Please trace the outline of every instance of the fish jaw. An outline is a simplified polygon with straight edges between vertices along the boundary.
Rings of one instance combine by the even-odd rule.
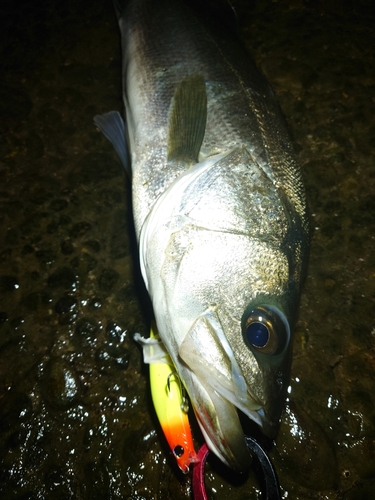
[[[179,374],[189,394],[199,426],[210,449],[228,466],[238,472],[245,472],[251,464],[251,458],[244,439],[244,432],[239,419],[238,409],[258,425],[266,436],[274,437],[278,429],[280,416],[284,403],[289,374],[290,356],[286,355],[286,359],[279,358],[271,369],[268,362],[259,362],[254,358],[252,363],[255,379],[246,379],[223,332],[220,321],[215,310],[209,309],[196,320],[180,345],[177,353],[173,357]],[[254,382],[257,386],[256,391],[252,391]],[[256,394],[251,392],[259,393],[261,400]],[[160,318],[161,324],[165,320]]]
[[[185,369],[180,369],[180,374],[184,379],[197,420],[208,447],[222,462],[235,471],[242,473],[248,470],[252,462],[252,458],[246,445],[243,431],[236,408],[236,407],[210,387],[203,385],[193,372],[189,371]]]
[[[254,411],[254,415],[261,406],[249,395],[245,381],[231,349],[222,330],[216,314],[213,310],[206,310],[194,323],[179,348],[179,357],[188,368],[190,376],[185,379],[197,419],[208,446],[223,462],[233,469],[242,472],[250,466],[251,460],[244,438],[236,407],[240,407],[244,410]]]
[[[285,355],[276,356],[271,365],[268,359],[256,358],[254,353],[252,363],[254,376],[246,379],[222,328],[220,320],[214,309],[209,309],[195,321],[179,348],[179,357],[187,366],[193,375],[193,384],[187,377],[186,382],[198,421],[210,449],[216,453],[223,462],[239,472],[246,470],[251,462],[248,451],[244,449],[244,434],[238,416],[237,409],[241,410],[244,414],[261,427],[264,434],[272,438],[276,433],[279,425],[280,415],[284,404],[289,375],[291,357],[288,349]],[[282,315],[271,306],[271,312]],[[247,354],[247,364],[249,364],[249,354]],[[290,342],[287,337],[286,348]],[[244,352],[249,349],[243,346]],[[240,330],[240,325],[235,326]],[[248,370],[244,373],[249,374]]]

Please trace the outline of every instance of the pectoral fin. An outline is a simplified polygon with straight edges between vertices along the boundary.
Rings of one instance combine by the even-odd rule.
[[[128,150],[126,141],[125,124],[119,112],[115,111],[112,111],[99,115],[94,116],[94,122],[99,129],[107,139],[111,142],[115,149],[129,177],[131,178],[131,170]]]
[[[168,161],[179,161],[187,163],[189,165],[197,163],[200,150],[204,136],[206,124],[207,112],[207,98],[205,84],[203,75],[199,74],[189,76],[182,81],[176,89],[172,102],[169,121],[168,152]]]
[[[154,364],[163,363],[170,364],[172,363],[169,355],[164,345],[160,339],[155,337],[149,338],[142,337],[139,333],[134,333],[134,340],[142,346],[143,350],[143,358],[145,364]]]

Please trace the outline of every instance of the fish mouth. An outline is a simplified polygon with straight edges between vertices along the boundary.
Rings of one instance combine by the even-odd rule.
[[[210,450],[224,463],[230,468],[239,473],[246,473],[252,464],[252,456],[249,451],[245,439],[245,434],[239,416],[237,407],[221,395],[211,387],[204,384],[192,373],[189,382],[186,384],[197,420],[205,440]],[[263,434],[269,438],[273,438],[278,430],[279,420],[273,422],[266,416],[263,406],[257,410],[247,410],[246,415],[250,420],[259,426]]]
[[[207,444],[211,451],[215,453],[223,463],[237,472],[242,473],[248,470],[252,462],[252,458],[246,444],[243,430],[241,425],[236,407],[211,388],[206,386],[200,382],[194,374],[191,375],[188,385],[190,397],[198,423]]]
[[[239,473],[246,473],[252,464],[252,457],[246,444],[244,430],[241,423],[237,407],[234,405],[211,388],[203,384],[193,375],[189,385],[190,397],[197,420],[205,440],[210,450],[225,464],[233,470]],[[278,428],[278,420],[275,424],[269,420],[266,415],[262,407],[258,410],[253,410],[247,411],[246,416],[253,422],[259,426],[263,434],[270,438],[274,437]]]
[[[249,389],[223,331],[218,316],[214,310],[208,310],[197,318],[179,347],[179,357],[184,363],[184,368],[181,374],[190,397],[200,427],[210,449],[229,467],[239,472],[245,472],[251,465],[251,456],[246,444],[244,433],[239,417],[237,409],[239,409],[269,434],[273,426],[269,422],[262,403],[249,393]]]

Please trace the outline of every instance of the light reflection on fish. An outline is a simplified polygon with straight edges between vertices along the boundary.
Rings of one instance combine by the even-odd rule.
[[[264,433],[272,437],[276,433],[288,386],[292,352],[292,328],[296,318],[301,284],[307,260],[308,222],[304,189],[284,121],[269,85],[254,67],[244,49],[229,39],[213,35],[179,0],[129,0],[124,9],[117,7],[122,40],[124,97],[126,112],[126,131],[119,115],[114,112],[94,118],[97,124],[111,140],[125,163],[127,158],[125,134],[130,155],[135,227],[139,244],[142,275],[152,300],[158,331],[188,392],[201,429],[210,448],[229,466],[240,471],[249,467],[249,454],[237,412],[238,408],[260,425]]]

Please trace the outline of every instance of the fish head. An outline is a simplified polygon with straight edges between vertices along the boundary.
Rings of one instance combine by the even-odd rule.
[[[304,258],[304,246],[301,221],[286,197],[245,150],[239,149],[207,165],[197,166],[176,182],[156,209],[155,221],[150,220],[148,244],[140,243],[147,257],[143,264],[143,271],[153,303],[159,332],[189,393],[198,421],[209,446],[228,466],[240,471],[249,467],[250,459],[237,411],[239,409],[258,424],[266,435],[272,437],[276,434],[288,387],[292,355],[292,328],[295,318]]]
[[[245,446],[244,435],[239,419],[237,409],[243,412],[260,426],[264,434],[272,438],[276,434],[289,380],[291,353],[289,328],[273,306],[257,306],[250,314],[243,329],[240,322],[233,321],[232,331],[241,335],[242,342],[235,342],[233,349],[227,338],[229,333],[228,326],[224,329],[219,316],[219,310],[213,307],[203,313],[194,323],[181,344],[179,350],[179,357],[194,376],[185,378],[197,418],[208,445],[225,464],[238,471],[245,471],[251,463],[248,451]],[[240,357],[238,349],[241,343]],[[259,353],[263,347],[264,353]]]
[[[212,450],[229,466],[240,471],[247,468],[251,461],[245,448],[244,434],[238,416],[237,408],[259,426],[264,434],[272,438],[276,435],[288,388],[292,355],[292,340],[290,324],[277,299],[270,295],[251,297],[247,286],[243,287],[234,276],[241,276],[249,284],[254,277],[254,271],[250,277],[239,261],[233,260],[234,249],[227,240],[225,261],[216,256],[205,262],[205,271],[201,268],[196,269],[202,280],[202,289],[208,281],[208,275],[221,276],[211,268],[217,266],[217,271],[232,267],[232,280],[222,284],[223,274],[209,291],[206,287],[207,298],[212,297],[208,308],[196,317],[178,347],[178,361],[194,374],[195,380],[192,385],[190,379],[183,376],[196,413],[197,418],[206,440]]]

